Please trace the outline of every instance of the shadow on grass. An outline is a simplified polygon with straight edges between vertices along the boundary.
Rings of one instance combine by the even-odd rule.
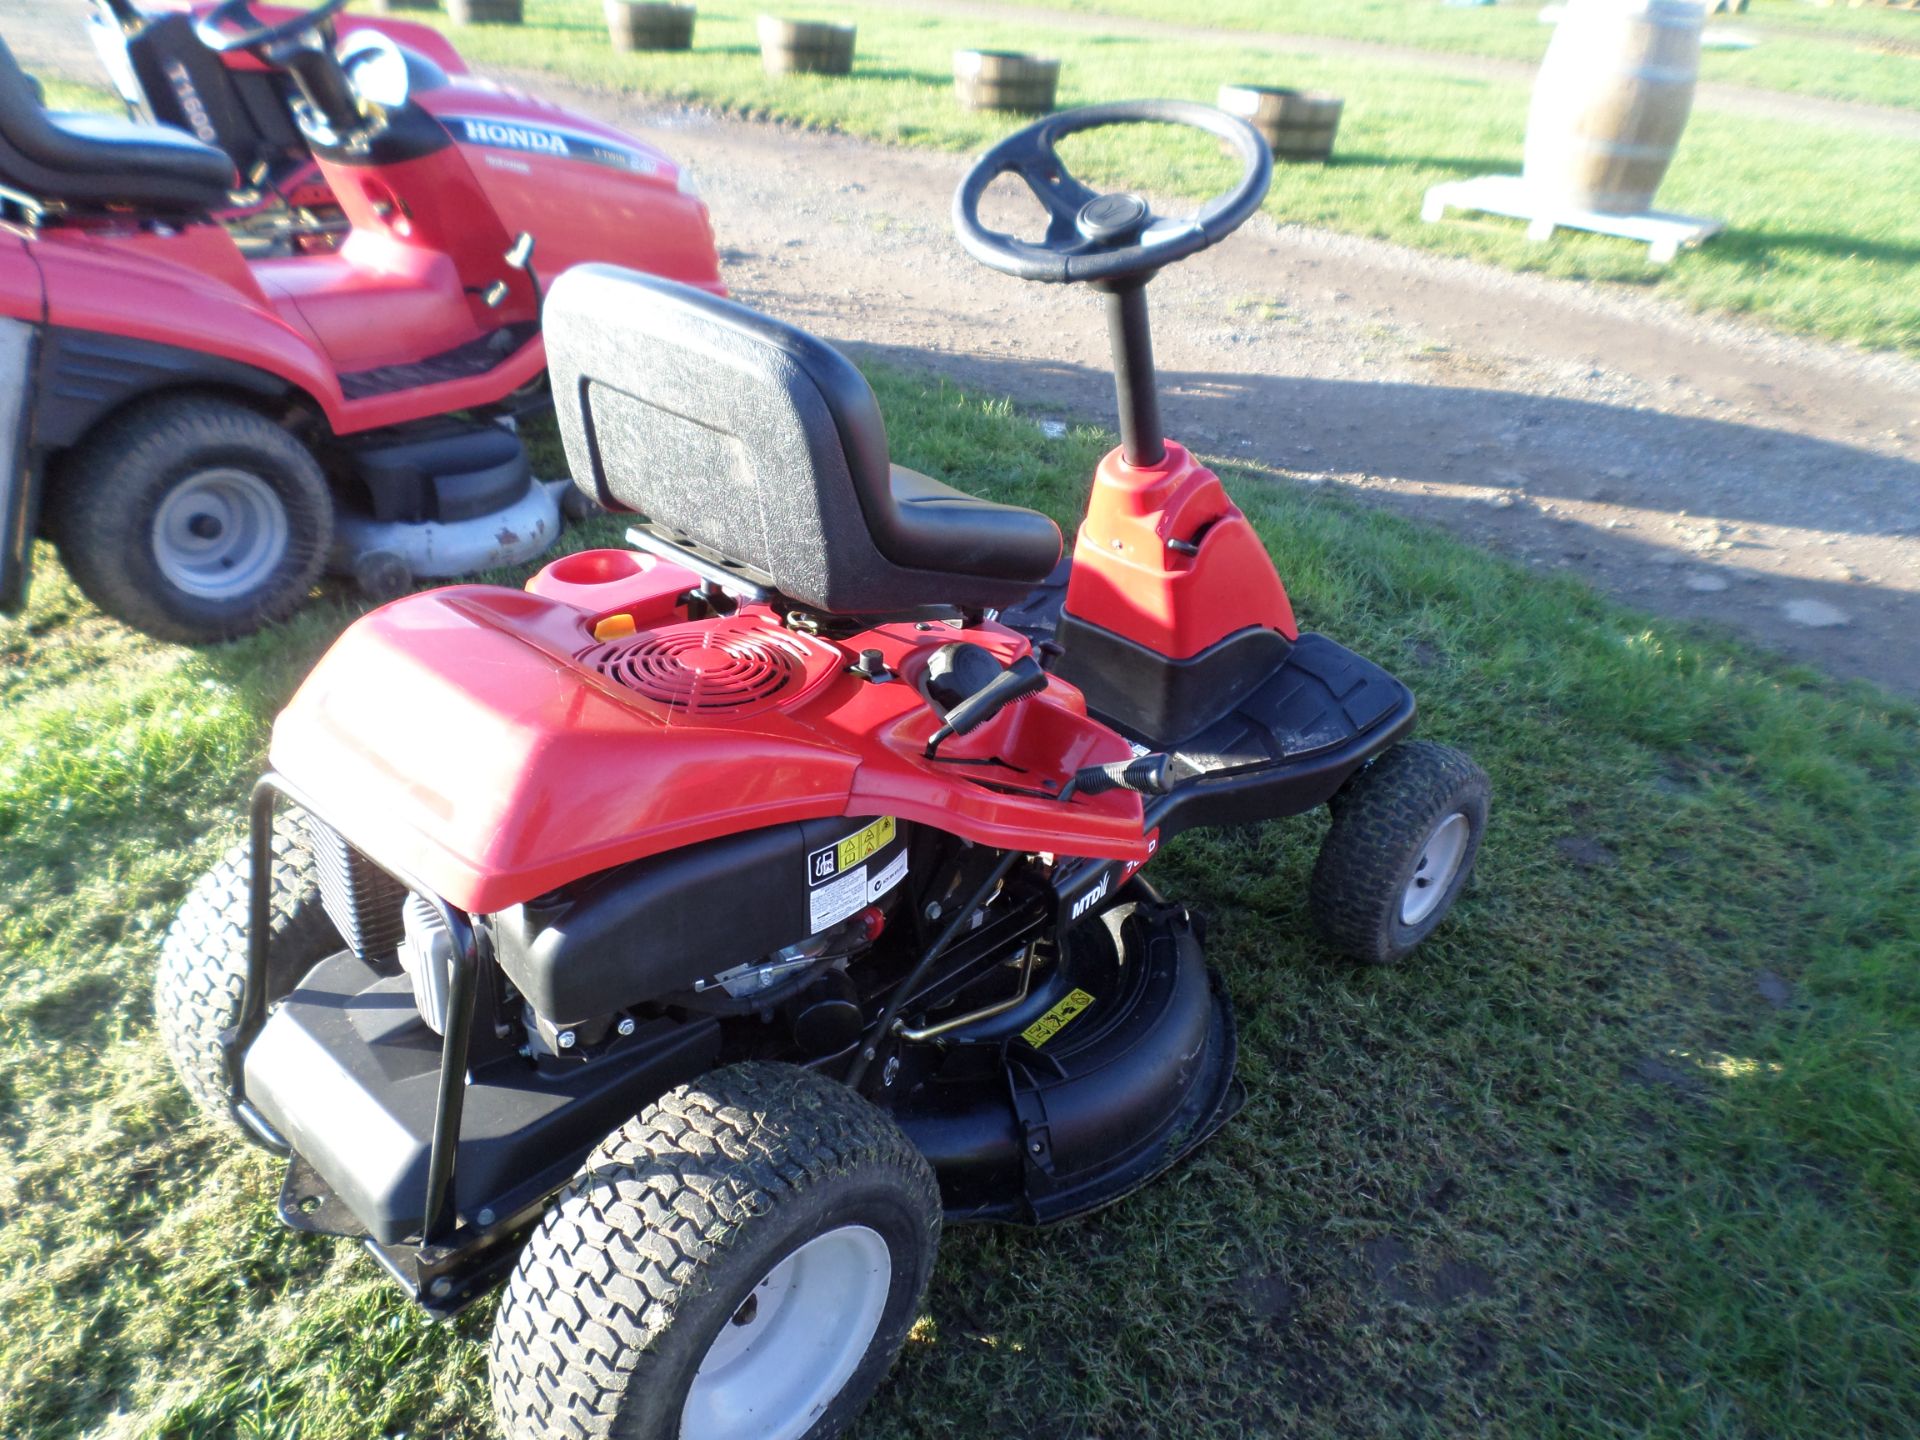
[[[871,67],[860,64],[856,61],[854,78],[878,80],[899,81],[937,87],[951,86],[954,78],[951,72],[944,73],[899,67]]]
[[[1432,171],[1439,175],[1462,177],[1488,173],[1499,168],[1483,157],[1451,157],[1384,153],[1362,150],[1345,150],[1340,148],[1336,138],[1335,149],[1326,166],[1329,169],[1378,170],[1409,170]]]
[[[1161,370],[1162,406],[1170,430],[1202,453],[1320,473],[1379,477],[1392,488],[1368,490],[1368,501],[1418,513],[1480,543],[1515,549],[1539,546],[1543,564],[1585,560],[1599,548],[1613,573],[1663,577],[1680,596],[1668,613],[1740,623],[1764,644],[1783,638],[1778,606],[1790,600],[1821,601],[1856,616],[1870,604],[1896,634],[1920,632],[1920,592],[1742,568],[1740,548],[1725,555],[1727,575],[1765,581],[1765,590],[1733,591],[1714,602],[1682,585],[1695,530],[1730,523],[1888,539],[1913,533],[1920,520],[1920,463],[1760,424],[1673,415],[1649,409],[1449,383],[1448,353],[1440,352],[1432,384],[1326,380],[1303,376]],[[836,344],[908,372],[941,372],[972,388],[1014,397],[1021,407],[1062,405],[1102,425],[1112,424],[1113,382],[1107,369],[971,355],[933,360],[916,348],[864,345],[852,336],[830,336]],[[1809,634],[1785,631],[1833,670],[1876,675],[1910,693],[1920,689],[1920,662],[1890,664],[1871,627],[1857,625]],[[1562,501],[1601,503],[1653,514],[1624,529],[1602,530],[1546,512]]]
[[[1765,230],[1746,230],[1733,226],[1712,241],[1714,249],[1724,252],[1730,250],[1769,259],[1783,258],[1796,250],[1840,258],[1850,258],[1905,267],[1920,267],[1920,246],[1880,242],[1828,232]]]

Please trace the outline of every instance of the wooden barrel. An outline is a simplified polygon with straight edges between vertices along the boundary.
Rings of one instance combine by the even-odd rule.
[[[632,0],[605,0],[604,9],[613,48],[617,51],[684,51],[691,47],[696,11],[696,6],[667,3],[636,3]]]
[[[446,8],[449,19],[456,24],[521,24],[523,16],[522,0],[446,0]]]
[[[1054,108],[1060,61],[1015,52],[972,50],[960,50],[954,56],[955,89],[960,107],[969,111],[991,110],[1043,115]]]
[[[1303,92],[1287,88],[1252,85],[1222,85],[1217,96],[1218,107],[1251,123],[1265,138],[1276,161],[1325,163],[1330,158],[1344,105],[1343,97],[1320,92]]]
[[[1524,176],[1537,197],[1571,208],[1611,214],[1635,214],[1648,211],[1669,166],[1690,113],[1698,70],[1704,13],[1697,0],[1570,0],[1548,49],[1534,88],[1526,136]]]
[[[770,75],[801,73],[845,75],[851,72],[855,46],[856,26],[848,24],[793,21],[762,14],[758,21],[758,33],[765,72]]]

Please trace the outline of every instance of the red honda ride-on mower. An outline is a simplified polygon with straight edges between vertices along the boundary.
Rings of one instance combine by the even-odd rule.
[[[360,1238],[417,1302],[445,1315],[506,1279],[490,1350],[497,1420],[512,1440],[578,1435],[783,1440],[835,1435],[879,1384],[918,1314],[943,1222],[1056,1223],[1115,1201],[1189,1155],[1240,1107],[1232,1013],[1203,959],[1201,922],[1137,873],[1181,831],[1333,810],[1312,879],[1311,906],[1332,944],[1366,962],[1397,960],[1441,923],[1472,868],[1487,813],[1487,779],[1464,754],[1408,737],[1415,700],[1393,676],[1323,636],[1299,633],[1270,559],[1216,477],[1160,432],[1143,287],[1156,271],[1224,238],[1259,207],[1272,163],[1254,130],[1209,106],[1155,100],[1066,112],[1023,130],[976,162],[955,200],[961,239],[987,265],[1034,280],[1090,283],[1108,297],[1124,443],[1101,463],[1071,563],[1051,520],[892,465],[874,395],[845,358],[802,331],[687,287],[600,265],[565,274],[547,301],[553,388],[574,481],[604,504],[638,513],[633,550],[592,550],[552,562],[521,590],[461,585],[397,600],[347,630],[279,718],[244,842],[191,895],[166,939],[155,1000],[178,1073],[202,1107],[289,1158],[279,1213],[295,1229]],[[1161,218],[1133,194],[1094,194],[1062,167],[1053,143],[1082,129],[1145,122],[1184,124],[1228,141],[1244,164],[1237,186],[1188,218]],[[1052,219],[1037,244],[984,228],[979,197],[1008,170],[1026,180]]]
[[[197,24],[215,10],[217,0],[95,0],[87,36],[134,119],[180,128],[227,153],[247,188],[215,216],[238,230],[243,243],[278,244],[301,250],[331,248],[349,227],[299,121],[300,91],[290,75],[244,49],[215,50],[202,38]],[[368,62],[361,55],[384,57],[376,63],[405,63],[414,69],[419,90],[435,69],[445,76],[465,76],[469,69],[447,37],[427,26],[388,16],[340,15],[332,22],[346,48],[340,52],[349,69]],[[279,23],[299,13],[286,8],[257,4],[252,12],[266,23]],[[362,31],[375,31],[381,39],[354,39]]]
[[[0,374],[13,382],[0,391],[0,609],[23,602],[32,538],[44,529],[88,598],[119,619],[163,638],[192,642],[238,636],[292,611],[328,565],[377,591],[534,557],[558,536],[561,486],[536,482],[518,435],[498,422],[547,402],[538,278],[587,260],[616,261],[723,294],[707,211],[666,156],[615,130],[471,77],[451,76],[374,30],[331,44],[336,0],[265,22],[242,0],[223,0],[195,23],[199,39],[219,54],[246,53],[292,82],[301,129],[349,228],[335,246],[259,246],[257,233],[217,222],[237,180],[228,154],[172,127],[45,111],[27,78],[0,45]]]

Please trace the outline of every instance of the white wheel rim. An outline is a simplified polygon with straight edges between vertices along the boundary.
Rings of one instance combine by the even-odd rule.
[[[1412,875],[1404,889],[1400,909],[1400,921],[1406,925],[1417,925],[1429,917],[1447,895],[1465,857],[1471,832],[1471,823],[1463,812],[1455,812],[1444,819],[1428,836]]]
[[[289,544],[289,524],[282,500],[261,477],[243,470],[223,467],[197,472],[172,489],[157,508],[152,529],[152,544],[156,562],[164,578],[179,590],[200,598],[222,601],[246,594],[265,582],[280,565]]]
[[[863,1360],[882,1319],[891,1287],[892,1263],[887,1241],[867,1226],[847,1225],[814,1237],[776,1264],[740,1304],[710,1346],[695,1375],[681,1417],[680,1440],[799,1440],[840,1392]]]

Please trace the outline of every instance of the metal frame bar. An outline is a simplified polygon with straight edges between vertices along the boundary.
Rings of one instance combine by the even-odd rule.
[[[454,942],[450,955],[451,976],[435,1118],[422,1213],[422,1244],[435,1244],[453,1230],[455,1219],[455,1164],[463,1110],[471,1028],[484,937],[466,913],[454,907],[407,872],[362,849],[370,861],[434,906]],[[286,779],[270,771],[257,780],[250,797],[248,961],[238,1021],[226,1041],[230,1099],[238,1106],[245,1103],[242,1060],[266,1021],[271,923],[272,831],[275,802],[280,798],[324,820],[324,813]]]
[[[893,1027],[900,1012],[914,997],[919,983],[930,966],[952,942],[972,916],[987,900],[1019,859],[1021,851],[1003,851],[995,864],[964,903],[953,912],[932,943],[898,984],[878,1020],[868,1031],[863,1044],[847,1074],[845,1083],[857,1092],[881,1047],[894,1039]]]

